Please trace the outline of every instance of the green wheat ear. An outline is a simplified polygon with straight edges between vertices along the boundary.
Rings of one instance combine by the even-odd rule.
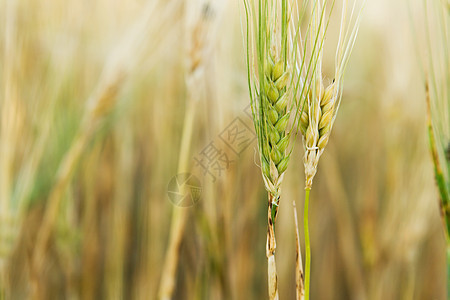
[[[262,108],[264,128],[268,134],[261,136],[263,142],[262,145],[261,159],[262,171],[264,176],[268,182],[268,190],[275,196],[279,194],[280,176],[286,171],[289,159],[289,154],[285,152],[289,144],[289,136],[285,135],[289,120],[290,113],[287,109],[289,98],[286,88],[290,75],[288,71],[284,68],[284,62],[280,59],[275,62],[275,58],[270,54],[264,66],[264,81],[260,95],[262,103]]]

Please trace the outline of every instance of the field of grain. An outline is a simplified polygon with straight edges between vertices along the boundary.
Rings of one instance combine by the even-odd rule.
[[[127,0],[66,1],[0,0],[0,299],[268,299],[266,246],[267,230],[267,194],[261,174],[257,140],[250,105],[245,38],[246,24],[243,0]],[[309,229],[311,241],[310,299],[406,299],[447,299],[446,243],[427,128],[427,106],[425,88],[429,62],[445,70],[449,54],[436,45],[449,45],[448,1],[367,0],[362,11],[358,36],[346,70],[341,103],[326,150],[320,160],[309,202]],[[276,225],[276,253],[279,299],[296,299],[296,239],[293,206],[296,202],[301,252],[304,261],[303,211],[305,179],[301,132],[293,140],[293,149],[283,183]],[[334,47],[324,47],[322,72],[327,83],[332,83],[334,71]],[[331,15],[325,44],[336,44],[339,33],[339,13]],[[449,94],[444,92],[441,128],[449,136]],[[336,0],[334,9],[339,12],[343,2]],[[449,88],[448,79],[436,81]],[[434,15],[444,16],[441,24]]]

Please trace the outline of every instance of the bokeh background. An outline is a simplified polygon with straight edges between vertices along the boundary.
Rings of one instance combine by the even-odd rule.
[[[266,260],[265,256],[267,199],[259,169],[249,105],[243,33],[245,26],[241,1],[122,0],[66,1],[0,0],[0,8],[0,206],[0,235],[1,299],[157,299],[169,242],[172,213],[178,208],[168,196],[169,181],[181,171],[193,174],[201,184],[201,197],[184,210],[187,218],[184,223],[173,299],[267,299]],[[312,241],[312,265],[311,294],[313,299],[446,299],[445,242],[427,137],[424,83],[419,48],[423,45],[424,1],[367,0],[363,13],[359,35],[346,73],[343,99],[329,144],[321,159],[311,195],[310,226]],[[283,185],[283,194],[276,228],[278,280],[281,299],[295,299],[295,229],[292,204],[295,200],[299,217],[303,211],[303,147],[299,137]],[[332,18],[325,47],[324,75],[333,74],[333,42],[339,29],[338,12]],[[236,128],[245,135],[240,146],[230,140]],[[187,131],[191,138],[182,142],[182,134]],[[216,152],[214,163],[206,157]],[[300,234],[303,246],[302,222],[300,217]],[[181,156],[187,162],[180,168]],[[340,0],[334,10],[340,12]]]

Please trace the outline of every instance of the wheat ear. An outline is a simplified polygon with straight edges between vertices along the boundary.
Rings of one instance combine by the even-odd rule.
[[[311,77],[305,80],[311,87],[307,96],[305,108],[300,108],[302,112],[300,120],[300,127],[303,137],[305,152],[304,158],[305,174],[305,189],[311,189],[314,177],[316,173],[319,160],[328,142],[334,122],[341,101],[343,86],[343,79],[346,67],[358,33],[361,11],[356,15],[355,20],[353,20],[356,2],[351,11],[349,24],[347,24],[347,1],[343,2],[340,32],[338,45],[336,51],[335,73],[332,83],[325,87],[324,80],[321,70],[323,51],[323,44],[328,25],[329,20],[326,20],[324,12],[328,1],[318,1],[318,8],[311,13],[315,15],[313,30],[310,35],[319,37],[320,44],[318,52],[315,52],[311,59],[317,62],[317,68],[311,73]],[[334,0],[331,4],[330,15],[333,9]]]
[[[328,142],[331,130],[333,116],[335,108],[335,89],[336,85],[333,83],[324,90],[322,80],[317,85],[316,97],[313,97],[311,92],[309,98],[308,113],[305,109],[302,114],[301,119],[301,127],[302,133],[305,138],[305,157],[304,161],[305,167],[305,172],[306,188],[311,190],[313,179],[317,171],[317,166],[319,159],[325,148]]]
[[[311,51],[311,59],[316,67],[310,76],[305,76],[304,82],[312,87],[306,95],[306,107],[300,107],[301,115],[299,125],[303,138],[304,150],[305,186],[304,224],[306,253],[305,272],[305,300],[309,299],[310,266],[311,258],[308,217],[309,197],[319,160],[327,145],[340,102],[342,94],[344,73],[358,33],[361,9],[353,20],[356,4],[355,2],[351,11],[349,24],[347,24],[347,1],[343,2],[338,44],[336,52],[335,72],[333,82],[325,88],[323,76],[321,71],[323,54],[323,45],[329,22],[329,14],[326,18],[325,9],[330,3],[330,15],[333,10],[334,1],[321,0],[316,2],[317,8],[313,5],[311,13],[313,17],[310,45]],[[302,70],[302,74],[308,74],[306,70]],[[316,52],[317,42],[320,41]]]

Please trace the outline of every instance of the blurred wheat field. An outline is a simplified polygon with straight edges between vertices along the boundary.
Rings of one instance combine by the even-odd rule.
[[[185,217],[176,272],[173,299],[267,299],[267,268],[265,256],[267,200],[259,169],[249,104],[241,1],[171,0],[62,1],[0,0],[0,7],[0,252],[0,299],[157,299],[168,249],[172,214],[181,208]],[[422,42],[411,30],[411,22],[423,22],[422,1],[369,1],[365,6],[358,38],[347,70],[342,104],[326,154],[322,158],[310,204],[310,221],[312,256],[311,293],[313,299],[446,299],[445,243],[427,139],[424,84],[415,47]],[[298,213],[302,214],[304,181],[301,143],[298,139],[286,174],[276,231],[279,293],[281,299],[295,299],[295,237],[292,202],[296,201]],[[193,174],[200,181],[201,195],[190,207],[178,208],[168,193],[171,180],[180,173],[180,156],[187,160],[184,172]],[[186,115],[192,117],[192,131],[187,149],[183,147],[182,136],[187,124]],[[324,53],[324,74],[332,76],[334,55]],[[244,144],[230,145],[230,139],[240,130],[245,130]],[[213,149],[221,160],[205,169],[204,164]],[[339,29],[333,18],[330,23],[328,44]],[[204,27],[195,27],[199,18]]]

